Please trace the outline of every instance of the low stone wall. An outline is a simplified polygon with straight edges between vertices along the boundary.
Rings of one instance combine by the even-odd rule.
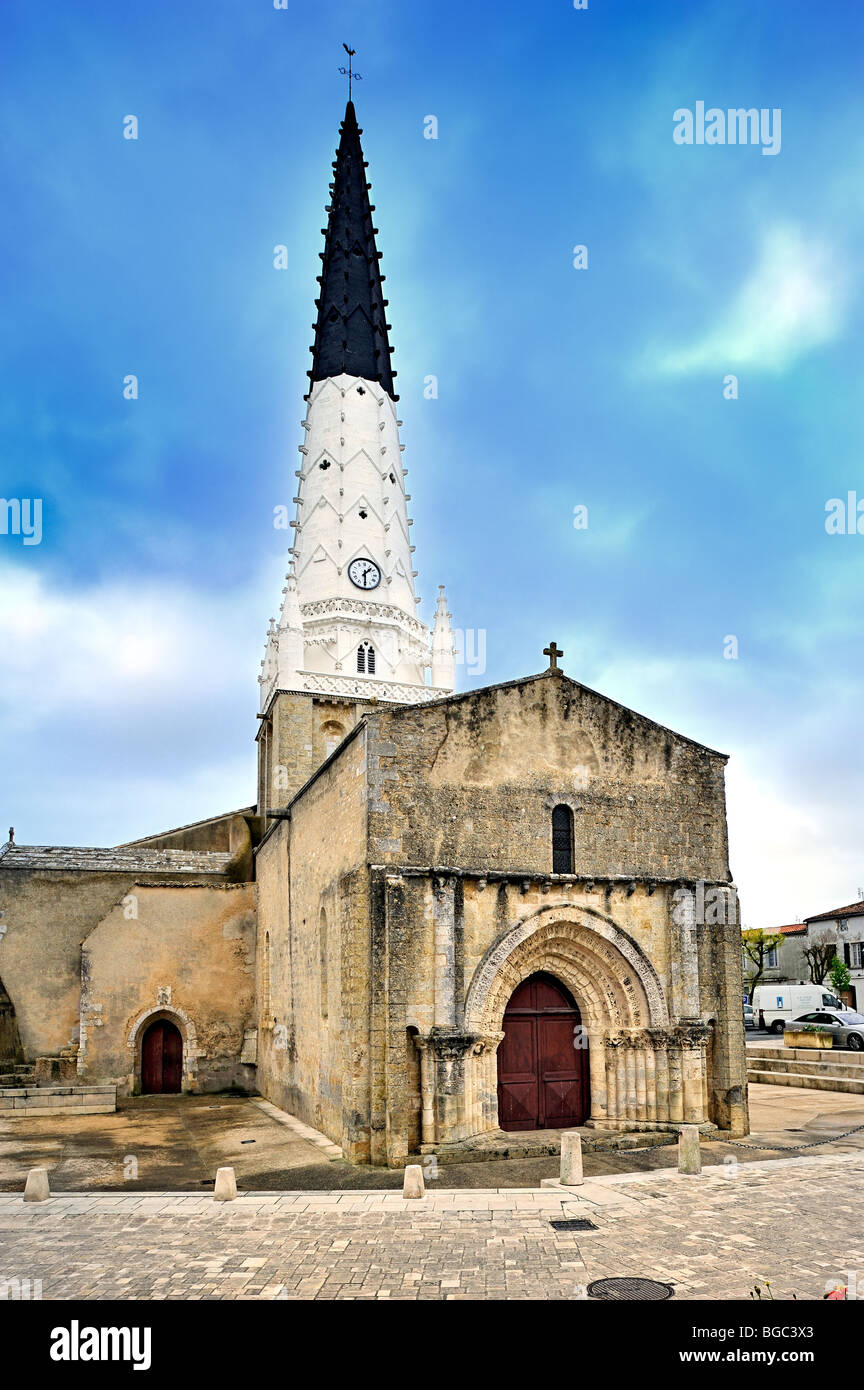
[[[748,1071],[748,1082],[780,1085],[864,1095],[864,1054],[838,1049],[777,1047],[747,1047]]]
[[[0,1088],[0,1115],[5,1118],[110,1113],[116,1112],[116,1087],[112,1085],[87,1085],[83,1086],[31,1086],[20,1088]]]

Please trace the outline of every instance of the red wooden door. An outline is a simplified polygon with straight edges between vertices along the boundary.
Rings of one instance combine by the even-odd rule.
[[[156,1020],[147,1030],[142,1041],[142,1091],[147,1094],[179,1093],[181,1089],[182,1073],[182,1038],[176,1026],[168,1020]]]
[[[575,1031],[580,1022],[580,1011],[564,988],[549,975],[538,974],[522,982],[511,997],[503,1021],[504,1038],[498,1048],[498,1082],[499,1124],[502,1129],[512,1131],[549,1128],[564,1128],[582,1124],[589,1114],[588,1049],[576,1045],[580,1040]]]

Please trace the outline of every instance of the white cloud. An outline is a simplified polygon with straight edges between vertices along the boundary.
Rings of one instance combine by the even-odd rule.
[[[765,234],[757,264],[739,287],[717,325],[686,347],[651,354],[654,368],[671,375],[711,370],[733,372],[741,366],[781,373],[804,354],[831,341],[842,333],[850,294],[850,279],[837,248],[792,225],[774,226]]]
[[[201,591],[160,580],[114,580],[71,590],[19,564],[0,565],[0,738],[2,828],[13,823],[20,843],[114,844],[231,809],[254,800],[257,678],[269,607],[285,564],[277,558],[243,590]]]
[[[856,826],[849,821],[849,812],[854,812],[855,792],[850,796],[853,806],[837,807],[832,817],[823,804],[809,802],[804,787],[797,802],[748,766],[746,759],[736,759],[727,767],[727,805],[729,821],[731,867],[740,892],[743,922],[748,926],[767,928],[791,923],[806,915],[831,909],[855,900],[862,873]]]
[[[256,676],[266,628],[263,600],[248,592],[202,594],[172,583],[113,581],[74,590],[51,585],[38,574],[21,566],[7,565],[0,568],[0,645],[4,652],[0,702],[3,719],[21,728],[83,709],[97,715],[123,701],[140,711],[206,692],[211,699],[246,686],[251,706],[256,696]],[[257,603],[260,641],[251,640]]]

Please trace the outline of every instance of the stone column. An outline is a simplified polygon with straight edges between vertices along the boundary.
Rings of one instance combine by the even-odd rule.
[[[650,1032],[654,1047],[655,1071],[656,1119],[660,1122],[668,1121],[670,1117],[669,1106],[669,1093],[670,1089],[668,1048],[668,1036],[665,1030],[655,1029]]]
[[[424,1145],[453,1143],[468,1137],[477,1131],[473,1128],[477,1105],[477,1086],[470,1076],[472,1069],[488,1050],[494,1063],[494,1050],[503,1035],[479,1035],[455,1030],[434,1028],[424,1037],[414,1039],[421,1052],[421,1092],[423,1101],[422,1128]],[[479,1058],[474,1054],[478,1042],[484,1049]],[[483,1097],[484,1108],[488,1101]]]
[[[674,1123],[679,1123],[683,1121],[684,1115],[682,1081],[682,1063],[680,1046],[675,1045],[674,1040],[670,1039],[668,1051],[669,1079],[669,1120]]]
[[[617,1056],[614,1039],[606,1038],[604,1049],[604,1061],[606,1073],[607,1121],[612,1124],[618,1119]]]
[[[456,1021],[455,982],[455,878],[436,877],[434,884],[434,1026],[441,1028],[452,1028]]]
[[[618,1105],[618,1128],[625,1127],[623,1123],[629,1117],[627,1083],[626,1054],[626,1044],[623,1037],[618,1037],[615,1054],[616,1070],[616,1081]]]
[[[657,1120],[656,1057],[654,1048],[650,1035],[645,1034],[645,1070],[647,1105],[647,1119],[649,1123]]]
[[[676,1029],[681,1052],[683,1120],[688,1123],[703,1124],[706,1118],[704,1108],[705,1082],[705,1043],[707,1035],[707,1026],[699,1020],[680,1024]]]
[[[434,1057],[430,1047],[430,1038],[415,1036],[414,1041],[420,1055],[421,1078],[420,1082],[421,1102],[421,1139],[424,1146],[436,1144],[435,1112],[435,1084]]]
[[[588,1035],[589,1046],[588,1051],[588,1059],[590,1083],[590,1120],[594,1126],[603,1127],[606,1122],[608,1113],[607,1078],[607,1065],[605,1044],[602,1032],[593,1028]]]
[[[646,1123],[648,1116],[646,1076],[646,1053],[644,1036],[640,1034],[633,1037],[632,1042],[635,1066],[636,1100],[636,1118],[641,1123]]]
[[[638,1104],[636,1074],[636,1043],[632,1034],[625,1038],[625,1053],[627,1109],[627,1119],[634,1122],[638,1117]]]
[[[494,1118],[497,1099],[497,1048],[504,1035],[497,1033],[480,1037],[472,1048],[466,1075],[471,1080],[466,1082],[466,1126],[468,1136],[483,1133],[495,1127]]]

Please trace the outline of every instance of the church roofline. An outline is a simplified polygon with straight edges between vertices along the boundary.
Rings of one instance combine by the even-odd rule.
[[[611,706],[616,708],[659,731],[728,763],[730,755],[703,744],[666,726],[606,695],[568,676],[560,670],[547,670],[533,675],[484,686],[442,697],[436,700],[409,705],[396,705],[386,707],[392,712],[397,714],[409,709],[415,711],[419,708],[426,710],[461,701],[495,691],[515,688],[547,679],[562,680]]]
[[[0,865],[4,869],[16,871],[93,872],[134,874],[211,875],[224,879],[225,872],[232,858],[231,854],[222,852],[146,848],[20,845],[7,843]]]
[[[431,710],[500,690],[512,689],[546,679],[562,680],[613,707],[620,710],[656,730],[726,763],[729,759],[729,755],[712,748],[655,721],[560,672],[547,670],[530,676],[480,687],[434,700],[407,704],[387,704],[380,710],[367,710],[341,742],[315,770],[284,807],[278,809],[279,817],[266,827],[255,853],[262,847],[282,819],[290,819],[290,813],[293,806],[342,753],[346,746],[364,730],[370,719],[374,719],[384,712],[397,716],[404,713]],[[656,876],[649,876],[657,882],[662,881]],[[541,878],[549,879],[550,875],[545,874]],[[517,873],[516,878],[527,875]],[[684,881],[678,876],[674,881]],[[274,691],[273,698],[280,692]]]
[[[250,817],[255,816],[256,810],[254,806],[248,806],[239,809],[206,817],[196,821],[150,834],[129,842],[123,842],[115,848],[121,849],[137,847],[147,847],[150,841],[186,831],[192,830],[236,817]]]

